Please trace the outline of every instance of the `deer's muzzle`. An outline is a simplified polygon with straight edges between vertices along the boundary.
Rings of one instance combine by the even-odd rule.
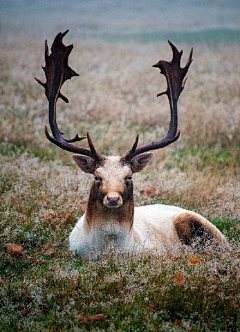
[[[106,207],[111,208],[116,208],[120,207],[123,203],[122,197],[117,193],[113,192],[112,193],[108,193],[104,198],[103,203]]]

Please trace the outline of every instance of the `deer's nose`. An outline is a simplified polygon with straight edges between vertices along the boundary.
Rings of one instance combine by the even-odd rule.
[[[107,201],[109,205],[115,205],[119,204],[120,200],[120,197],[118,196],[107,196]]]

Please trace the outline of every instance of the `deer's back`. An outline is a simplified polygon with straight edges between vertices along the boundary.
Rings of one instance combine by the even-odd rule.
[[[211,223],[206,219],[197,213],[174,206],[157,204],[155,205],[150,205],[138,207],[135,208],[134,227],[133,235],[134,243],[140,243],[146,249],[168,250],[174,246],[185,242],[185,238],[191,240],[191,237],[203,235],[213,239],[216,243],[226,243],[226,240],[222,233]]]

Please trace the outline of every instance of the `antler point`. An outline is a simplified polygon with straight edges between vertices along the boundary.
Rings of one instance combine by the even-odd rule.
[[[46,83],[41,82],[38,78],[35,78],[35,79],[39,84],[45,88],[46,88]]]
[[[157,93],[157,97],[161,96],[166,94],[167,96],[167,91],[164,91],[162,92],[158,94]]]
[[[69,29],[66,30],[66,31],[61,34],[64,36],[69,32]]]

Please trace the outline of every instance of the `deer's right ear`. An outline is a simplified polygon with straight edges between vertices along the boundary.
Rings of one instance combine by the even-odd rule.
[[[147,154],[142,154],[133,158],[131,162],[131,166],[133,173],[141,171],[144,167],[145,168],[151,159],[153,155],[152,153],[145,153]]]
[[[93,159],[87,156],[79,155],[74,155],[72,156],[74,160],[82,171],[86,173],[91,173],[92,175],[95,171],[96,167],[95,168],[95,163]]]

